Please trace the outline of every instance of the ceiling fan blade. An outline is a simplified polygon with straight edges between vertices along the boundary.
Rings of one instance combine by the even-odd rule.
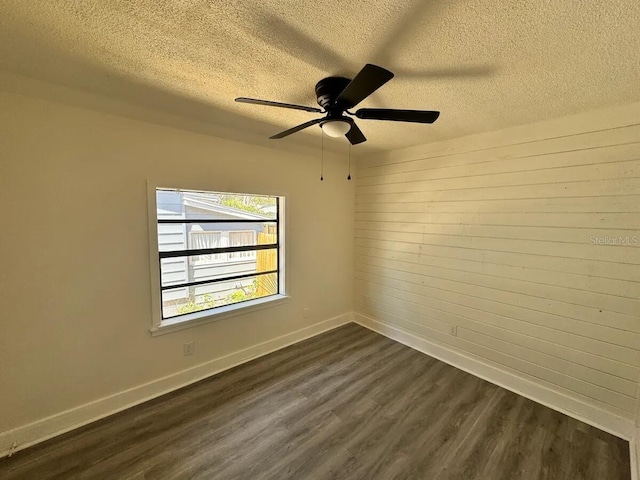
[[[270,139],[279,139],[287,136],[297,132],[306,128],[320,123],[326,119],[320,118],[309,121],[297,126],[287,130],[279,133],[270,137]]]
[[[356,111],[355,116],[362,119],[382,120],[419,123],[425,123],[429,124],[434,123],[438,118],[441,112],[435,111],[411,110],[364,108],[363,108]]]
[[[323,111],[318,108],[286,103],[264,100],[243,97],[239,97],[234,100],[240,103],[244,103],[284,108],[300,110],[309,112],[320,113]]]
[[[344,136],[349,140],[352,145],[356,145],[364,142],[367,140],[362,132],[355,123],[356,122],[351,121],[351,129]]]
[[[336,99],[336,103],[345,109],[349,109],[355,106],[382,86],[394,77],[393,73],[381,67],[367,63],[363,68],[349,84],[345,88]]]

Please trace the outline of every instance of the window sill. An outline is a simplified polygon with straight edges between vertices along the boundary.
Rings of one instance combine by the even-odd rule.
[[[290,297],[285,295],[274,295],[267,297],[218,308],[213,311],[212,310],[192,313],[178,318],[165,320],[161,324],[150,329],[152,336],[157,336],[185,329],[228,318],[249,313],[267,308],[273,307],[287,302]]]

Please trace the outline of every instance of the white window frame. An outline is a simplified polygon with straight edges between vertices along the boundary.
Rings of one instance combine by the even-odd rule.
[[[160,335],[235,316],[279,305],[288,301],[286,276],[285,272],[286,256],[286,196],[280,193],[247,191],[240,193],[226,189],[217,189],[210,186],[191,185],[185,186],[174,181],[168,182],[162,182],[147,180],[150,276],[151,284],[151,310],[152,314],[150,331],[153,336]],[[163,319],[161,307],[162,297],[158,239],[156,195],[156,190],[162,188],[216,193],[220,192],[243,195],[261,195],[279,197],[279,216],[278,239],[279,243],[278,266],[279,294],[192,313],[168,319]]]

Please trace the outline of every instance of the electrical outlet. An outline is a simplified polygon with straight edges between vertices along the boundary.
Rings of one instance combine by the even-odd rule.
[[[450,335],[455,336],[457,336],[457,329],[458,329],[457,325],[452,325],[448,328],[450,328],[450,332],[449,330]]]
[[[303,310],[303,318],[308,319],[310,315],[310,309],[309,307],[305,307]]]
[[[183,355],[186,356],[193,355],[195,351],[195,345],[194,341],[190,341],[192,342],[184,343],[183,348]]]

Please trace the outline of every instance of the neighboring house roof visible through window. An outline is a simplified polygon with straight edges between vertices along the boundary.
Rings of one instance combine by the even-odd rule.
[[[216,214],[216,218],[231,218],[253,220],[258,220],[263,219],[267,220],[272,219],[276,211],[276,207],[270,208],[267,206],[264,210],[264,214],[250,212],[218,203],[205,198],[205,196],[192,192],[170,192],[168,191],[163,194],[179,197],[181,199],[176,198],[175,202],[170,202],[172,206],[184,205],[185,209],[180,208],[180,211],[163,208],[158,205],[158,218],[172,218],[179,217],[186,213],[186,218],[190,218],[192,213],[197,216],[208,213]],[[197,210],[193,211],[186,210],[187,208]],[[166,207],[171,206],[166,204]]]

